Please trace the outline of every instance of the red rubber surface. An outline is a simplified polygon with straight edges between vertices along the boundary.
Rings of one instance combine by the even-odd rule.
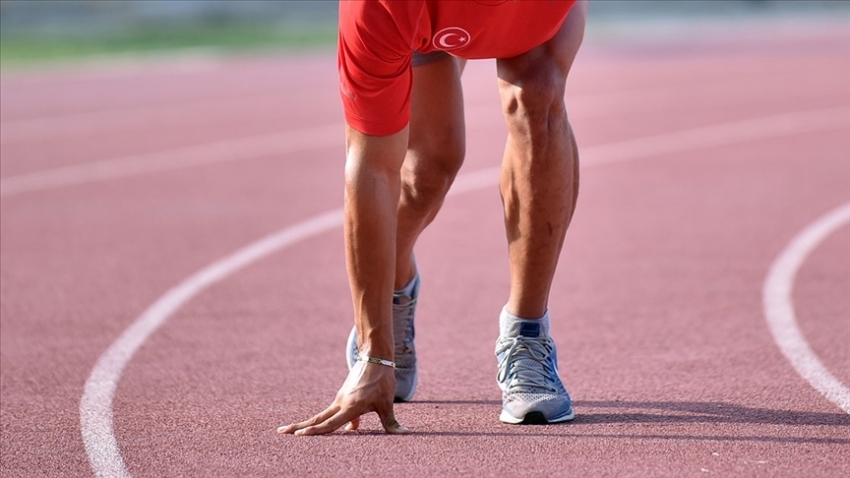
[[[762,285],[772,263],[797,232],[850,198],[850,114],[835,127],[584,168],[578,211],[567,239],[550,303],[562,374],[576,402],[577,420],[565,425],[516,427],[498,423],[500,401],[493,348],[508,285],[500,202],[496,186],[452,196],[416,249],[424,284],[417,322],[421,375],[415,402],[396,406],[396,416],[415,433],[404,437],[385,436],[373,415],[364,420],[361,432],[313,438],[276,435],[275,427],[308,417],[327,405],[345,376],[344,343],[352,322],[339,229],[286,248],[202,291],[149,338],[123,371],[114,402],[115,437],[132,476],[444,476],[448,475],[727,476],[847,476],[850,472],[850,417],[801,378],[782,355],[768,331],[762,307]],[[341,206],[342,130],[337,140],[309,150],[136,175],[21,193],[3,198],[0,258],[2,476],[89,476],[92,472],[81,438],[79,406],[84,384],[98,358],[151,303],[194,272],[269,233]],[[3,77],[1,178],[224,140],[340,123],[333,55],[298,58],[261,58],[105,72],[65,73]],[[587,45],[577,60],[566,96],[581,148],[778,114],[850,106],[850,32],[815,29],[795,31],[792,38],[736,43],[730,41],[649,49]],[[794,299],[801,331],[821,361],[846,386],[850,379],[850,231],[846,224],[809,255],[795,282]],[[504,137],[491,62],[470,62],[465,75],[469,144],[465,173],[499,165]]]

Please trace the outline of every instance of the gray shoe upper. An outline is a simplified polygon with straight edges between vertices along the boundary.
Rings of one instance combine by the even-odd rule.
[[[417,273],[414,279],[413,289],[410,295],[406,295],[402,292],[394,292],[393,301],[393,330],[395,349],[394,348],[396,366],[399,368],[413,368],[416,363],[415,347],[414,343],[415,333],[415,328],[414,319],[419,287],[419,277]]]
[[[571,400],[559,376],[555,343],[547,333],[542,335],[540,324],[533,321],[518,322],[508,333],[513,336],[501,337],[497,340],[495,351],[499,366],[497,381],[503,392],[503,409],[502,420],[511,423],[520,423],[529,413],[537,412],[550,422],[567,420],[572,418]]]
[[[393,297],[393,319],[394,353],[396,388],[395,398],[399,401],[407,401],[411,400],[416,390],[418,377],[416,354],[414,341],[415,335],[415,329],[414,318],[420,283],[418,270],[414,278],[410,295],[395,290]],[[358,354],[356,328],[353,328],[349,336],[347,345],[346,356],[349,368],[353,367]]]
[[[403,401],[411,400],[415,392],[418,378],[416,353],[414,341],[415,335],[415,328],[414,319],[420,284],[418,270],[413,280],[412,288],[409,295],[402,292],[394,292],[393,301],[393,319],[394,351],[396,366],[396,399]]]

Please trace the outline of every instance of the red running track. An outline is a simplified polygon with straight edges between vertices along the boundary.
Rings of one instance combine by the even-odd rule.
[[[588,476],[847,476],[850,472],[850,416],[840,400],[824,396],[796,370],[773,338],[763,301],[766,278],[793,240],[823,216],[850,201],[850,32],[816,25],[789,33],[668,46],[587,45],[575,65],[567,100],[584,159],[581,198],[554,287],[551,306],[562,374],[576,401],[577,419],[568,425],[516,427],[501,424],[493,345],[508,286],[505,248],[495,176],[504,138],[491,62],[471,62],[464,76],[470,148],[457,190],[417,248],[424,283],[417,323],[421,373],[416,401],[396,406],[398,419],[415,432],[405,437],[385,436],[374,416],[364,420],[362,431],[315,438],[278,436],[276,426],[307,417],[327,404],[346,374],[342,348],[352,321],[336,212],[342,203],[342,141],[333,56],[249,58],[139,68],[3,76],[0,133],[0,262],[1,476],[301,476],[583,475]],[[850,382],[850,228],[842,219],[805,254],[791,284],[796,323],[815,357],[845,390]],[[284,235],[245,263],[225,263],[235,252],[281,230]],[[292,229],[306,220],[315,230]]]

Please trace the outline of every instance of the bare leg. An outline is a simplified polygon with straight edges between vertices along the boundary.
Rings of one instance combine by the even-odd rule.
[[[402,183],[398,211],[397,253],[395,283],[395,289],[401,289],[412,279],[415,273],[412,255],[414,244],[425,227],[433,221],[464,159],[465,143],[463,104],[460,76],[463,65],[462,61],[450,57],[443,60],[413,68],[414,81],[408,149],[401,172]]]
[[[501,97],[509,133],[502,166],[501,185],[510,260],[511,286],[507,309],[510,314],[526,318],[538,318],[546,313],[549,293],[566,231],[572,217],[578,192],[578,157],[574,137],[568,121],[564,100],[566,78],[582,39],[586,4],[579,2],[554,38],[530,52],[511,59],[499,60],[497,64]]]

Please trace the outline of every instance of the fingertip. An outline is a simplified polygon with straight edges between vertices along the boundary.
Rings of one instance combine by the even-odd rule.
[[[334,430],[327,430],[321,426],[311,426],[299,429],[294,432],[294,435],[299,436],[309,436],[326,434]]]
[[[388,431],[393,434],[406,434],[410,433],[410,430],[406,427],[400,424]]]
[[[277,433],[280,434],[284,434],[291,433],[289,429],[293,426],[291,425],[284,425],[277,428]]]
[[[410,430],[396,421],[394,417],[390,417],[387,421],[384,422],[384,428],[387,433],[394,434],[405,434],[410,432]]]

